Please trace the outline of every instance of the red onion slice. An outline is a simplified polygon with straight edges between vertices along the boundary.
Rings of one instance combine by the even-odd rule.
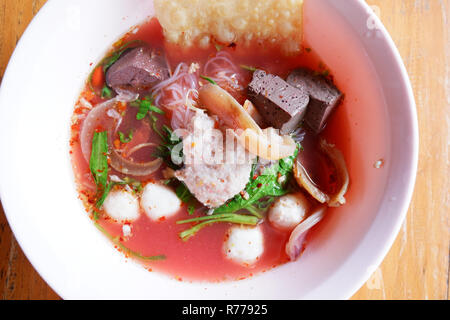
[[[153,146],[158,146],[154,143],[149,142],[147,143],[142,143],[137,145],[133,147],[125,153],[129,156],[133,155],[133,154],[142,149],[145,148]]]
[[[140,177],[149,175],[153,173],[159,169],[162,164],[162,159],[156,159],[152,161],[144,163],[136,163],[126,159],[120,155],[111,147],[110,159],[111,161],[110,165],[116,170],[124,174],[129,175]]]
[[[297,226],[292,232],[288,241],[286,245],[286,253],[289,257],[291,261],[295,261],[300,257],[304,250],[304,244],[306,236],[309,230],[323,219],[327,208],[326,206],[320,206],[306,219]]]
[[[89,113],[83,123],[80,135],[80,140],[82,152],[85,159],[89,164],[93,135],[95,130],[98,126],[102,126],[106,131],[111,132],[115,120],[113,114],[111,114],[113,117],[107,115],[108,111],[115,106],[118,99],[114,98],[103,103],[93,108]],[[112,141],[110,133],[108,143],[110,146],[110,153],[111,167],[124,174],[135,176],[147,176],[159,169],[162,164],[162,160],[158,159],[144,163],[136,163],[126,159],[120,155],[118,153],[113,147]]]
[[[105,130],[108,130],[112,124],[113,119],[105,117],[105,113],[111,108],[114,107],[115,103],[118,101],[114,98],[105,102],[94,107],[88,114],[86,118],[83,122],[80,134],[80,140],[82,152],[85,159],[89,164],[91,151],[92,141],[95,129],[99,126],[103,126]]]

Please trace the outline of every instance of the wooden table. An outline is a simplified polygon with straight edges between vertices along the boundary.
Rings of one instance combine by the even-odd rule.
[[[450,113],[450,0],[367,0],[375,9],[390,32],[399,49],[408,70],[415,93],[420,129],[420,158],[417,182],[414,196],[407,218],[392,248],[380,267],[353,298],[358,299],[449,299],[449,257],[450,167],[449,163]],[[34,270],[24,255],[11,232],[0,204],[0,299],[59,299]],[[46,1],[42,0],[0,0],[0,77],[2,77],[8,61],[18,40],[32,18]]]

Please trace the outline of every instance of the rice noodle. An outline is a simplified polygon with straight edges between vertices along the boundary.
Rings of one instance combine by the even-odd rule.
[[[184,128],[194,115],[199,95],[198,90],[199,89],[198,64],[193,63],[190,67],[185,63],[179,63],[169,79],[163,81],[153,87],[154,102],[156,106],[168,108],[172,111],[171,125],[173,130]],[[210,59],[203,68],[205,75],[209,76],[218,83],[239,90],[244,89],[240,84],[241,79],[240,69],[233,63],[229,54],[225,52],[219,52],[216,56]]]
[[[191,111],[196,109],[199,85],[198,80],[197,67],[190,67],[185,63],[179,63],[169,79],[163,81],[153,87],[153,94],[155,98],[154,104],[159,107],[163,107],[172,110],[171,126],[174,130],[182,128],[188,123],[195,113]]]
[[[173,112],[171,120],[171,126],[173,130],[181,129],[185,129],[188,123],[190,123],[192,118],[195,116],[196,112],[192,109],[186,106],[181,106],[177,108],[173,111]]]
[[[229,53],[223,51],[216,53],[216,56],[207,61],[204,67],[203,72],[204,74],[212,79],[217,83],[222,86],[226,87],[228,86],[236,90],[243,90],[242,81],[243,81],[240,68],[234,64]]]
[[[153,87],[153,95],[156,97],[154,102],[156,106],[162,106],[172,110],[183,105],[194,105],[196,97],[195,93],[198,88],[198,76],[196,72],[189,72],[191,71],[189,67],[186,63],[180,63],[175,70],[170,78],[161,82]]]

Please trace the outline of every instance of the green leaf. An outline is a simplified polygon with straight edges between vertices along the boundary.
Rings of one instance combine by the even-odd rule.
[[[180,169],[180,165],[173,162],[172,159],[172,153],[174,149],[182,144],[182,139],[175,134],[168,126],[164,125],[162,128],[163,133],[159,133],[163,142],[158,146],[157,150],[154,154],[155,157],[163,159],[167,166],[175,170]],[[183,152],[181,147],[179,153],[179,159],[183,159]]]
[[[195,211],[195,206],[193,205],[189,205],[188,208],[188,213],[189,215],[193,215]]]
[[[177,188],[176,189],[176,194],[180,200],[184,203],[188,203],[193,197],[193,196],[189,190],[184,183],[181,182]]]
[[[217,83],[212,79],[206,76],[201,75],[200,77],[205,80],[215,85],[217,85]]]
[[[153,105],[150,105],[149,111],[157,113],[163,115],[165,114],[165,112],[159,108],[152,104]]]
[[[102,98],[110,99],[111,98],[113,93],[111,89],[106,85],[105,85],[102,90],[101,95]]]
[[[139,110],[136,117],[137,120],[141,120],[145,118],[145,117],[149,111],[150,110],[151,102],[146,100],[142,100],[139,105]]]
[[[92,143],[92,148],[89,166],[95,182],[97,186],[98,191],[104,191],[107,185],[108,173],[107,152],[108,154],[108,143],[107,130],[102,132],[94,132]]]
[[[178,223],[176,224],[199,223],[188,229],[184,231],[179,234],[180,238],[184,241],[188,240],[189,238],[193,236],[202,229],[207,226],[211,224],[218,223],[229,223],[249,225],[256,225],[260,220],[256,217],[247,215],[235,214],[222,214],[220,215],[216,215],[206,216],[185,220],[176,222]]]
[[[98,199],[96,203],[96,207],[99,209],[101,209],[108,195],[115,185],[117,185],[118,184],[114,182],[110,182],[105,189],[104,189],[102,194],[100,198]],[[95,220],[97,220],[96,218]]]
[[[224,205],[214,210],[214,214],[207,216],[203,216],[186,220],[178,221],[177,224],[196,223],[195,225],[179,234],[180,238],[185,241],[194,235],[202,229],[214,223],[229,223],[249,225],[255,225],[263,218],[262,213],[267,210],[276,197],[285,195],[290,191],[285,184],[289,180],[288,176],[292,173],[294,162],[298,154],[299,145],[293,155],[280,160],[271,166],[265,169],[263,173],[255,178],[254,174],[256,169],[256,162],[252,169],[250,180],[244,192],[235,196],[233,199]],[[183,183],[177,189],[177,194],[180,199],[188,199],[192,196]],[[247,210],[250,214],[237,214],[236,212],[243,209]],[[281,176],[286,176],[286,179],[280,179]]]
[[[271,166],[265,169],[263,173],[255,178],[254,173],[255,165],[252,171],[249,183],[248,183],[244,192],[235,196],[232,200],[218,208],[214,210],[214,214],[227,213],[233,213],[245,209],[255,215],[259,215],[259,210],[268,207],[260,204],[260,200],[267,197],[278,197],[289,193],[289,189],[286,186],[289,176],[292,172],[295,159],[297,157],[299,148],[297,148],[294,155],[280,160]],[[287,179],[280,179],[283,175]]]
[[[153,98],[151,97],[146,97],[145,99],[141,100],[137,100],[130,103],[130,106],[139,108],[139,110],[136,117],[137,120],[141,120],[144,119],[149,112],[152,113],[152,112],[163,115],[165,112],[159,108],[154,105],[153,104]],[[157,118],[155,117],[153,121],[154,122],[156,122]]]
[[[120,142],[125,144],[131,142],[131,141],[133,137],[133,130],[129,130],[131,131],[129,132],[128,137],[125,137],[125,134],[119,131],[118,133]]]

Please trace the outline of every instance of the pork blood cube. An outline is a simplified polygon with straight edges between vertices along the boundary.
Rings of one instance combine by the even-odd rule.
[[[312,70],[304,68],[300,68],[291,72],[286,81],[292,86],[306,90],[309,95],[310,100],[305,117],[305,121],[312,130],[316,133],[320,133],[325,128],[327,121],[333,110],[337,107],[341,100],[342,94],[332,82],[322,75],[318,74]]]
[[[122,57],[109,68],[106,74],[106,81],[109,87],[123,89],[133,90],[131,91],[146,89],[150,88],[161,81],[165,80],[169,77],[169,73],[166,61],[160,52],[146,47],[137,47],[139,48],[134,48],[122,55]]]
[[[250,98],[268,124],[277,129],[280,129],[282,134],[286,134],[295,130],[304,116],[309,102],[309,96],[306,90],[300,87],[295,87],[289,84],[281,78],[261,70],[256,70],[253,75],[253,79],[248,88]]]

